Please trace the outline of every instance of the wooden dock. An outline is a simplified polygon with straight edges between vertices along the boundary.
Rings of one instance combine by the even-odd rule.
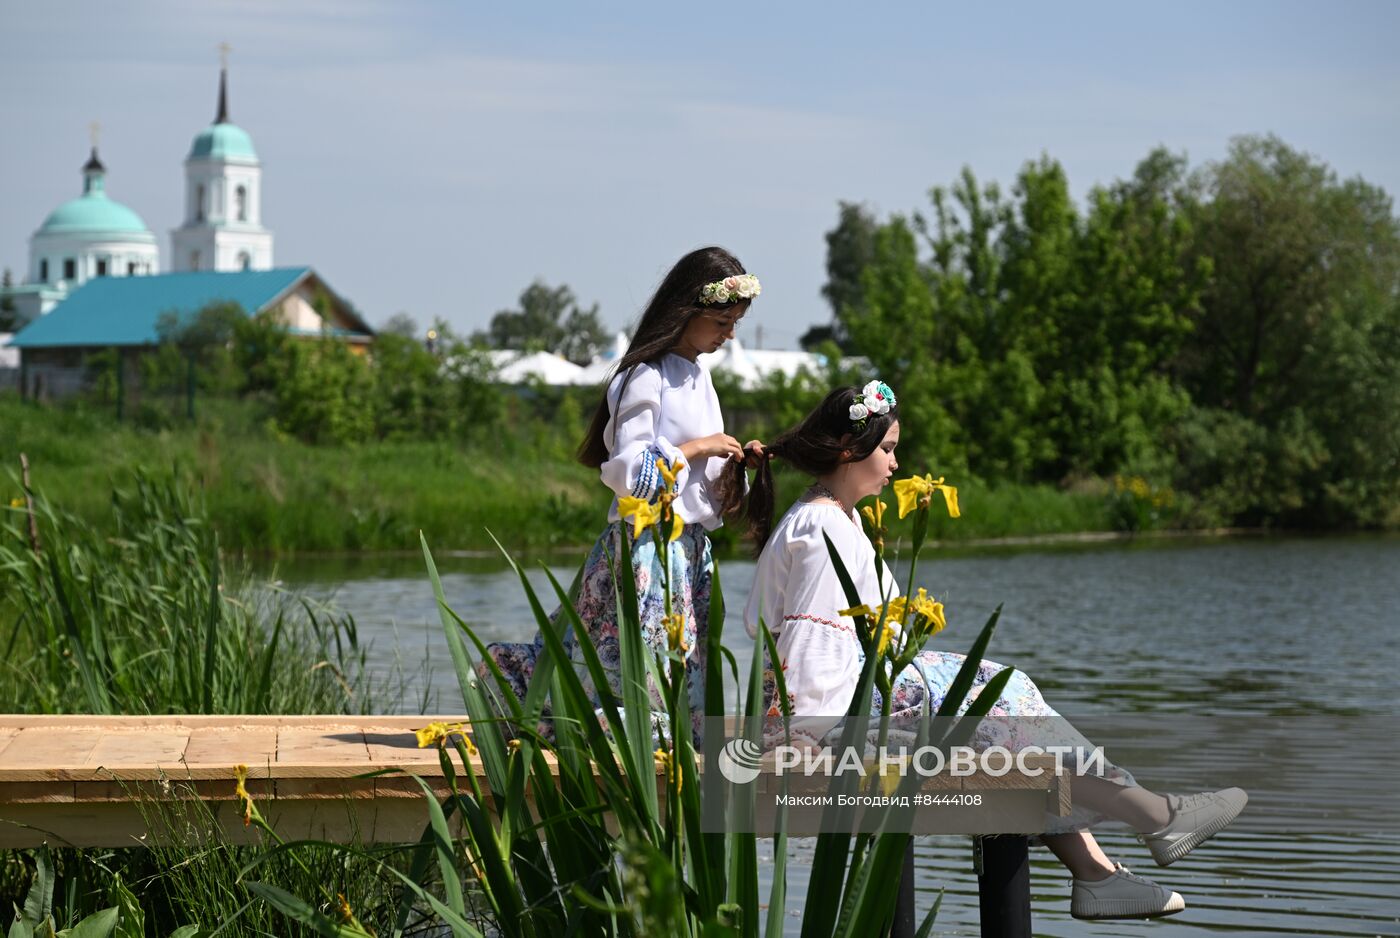
[[[263,815],[283,839],[312,839],[350,843],[409,843],[418,840],[426,822],[422,788],[409,774],[422,778],[440,798],[449,794],[436,749],[419,749],[413,730],[434,722],[463,722],[462,716],[0,716],[0,850],[39,846],[118,847],[260,841],[260,831],[244,825],[236,785],[237,768],[247,766],[247,787]],[[1063,816],[1070,811],[1069,778],[1052,772],[1038,776],[1017,774],[932,779],[926,792],[986,792],[1003,810],[971,814],[963,833],[1006,836],[978,837],[976,858],[985,937],[1023,938],[1031,933],[1026,833],[1038,831],[1046,813]],[[912,934],[912,888],[901,898],[910,922],[897,933]],[[902,874],[913,883],[912,844]],[[482,777],[482,763],[474,757],[468,769]],[[464,768],[454,752],[457,772]]]
[[[422,788],[404,773],[418,774],[444,795],[448,793],[436,749],[419,749],[413,730],[435,720],[459,721],[465,717],[209,716],[0,716],[0,848],[38,846],[118,847],[161,841],[196,842],[209,838],[209,824],[187,823],[172,806],[206,807],[208,817],[231,843],[257,841],[257,831],[244,826],[235,787],[236,767],[247,766],[247,788],[265,817],[283,837],[371,843],[412,842],[420,837],[425,821]],[[368,778],[362,776],[382,770],[398,770],[397,774]]]
[[[433,722],[466,720],[457,716],[0,716],[0,849],[48,844],[85,847],[115,847],[157,842],[201,842],[211,836],[210,821],[231,843],[256,841],[256,830],[245,828],[234,784],[237,766],[247,766],[247,789],[271,825],[284,837],[372,843],[412,842],[420,837],[425,821],[421,788],[409,775],[421,776],[441,797],[449,793],[436,749],[419,749],[413,730]],[[1069,813],[1069,779],[1050,772],[1036,778],[1017,774],[932,779],[924,788],[930,793],[983,792],[1000,807],[997,813],[950,810],[923,813],[943,826],[923,833],[1034,833],[1046,814]],[[206,808],[206,823],[166,823],[180,806]],[[778,780],[765,774],[760,790],[773,791]],[[807,791],[825,790],[820,777],[805,785]],[[483,777],[480,758],[473,758],[469,770]]]

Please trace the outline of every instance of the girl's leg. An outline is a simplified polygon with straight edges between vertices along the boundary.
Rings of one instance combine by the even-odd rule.
[[[1121,821],[1138,833],[1148,833],[1160,830],[1170,822],[1171,811],[1166,797],[1139,786],[1125,786],[1093,776],[1086,775],[1074,779],[1071,788],[1074,803],[1088,808],[1093,812]]]
[[[1083,881],[1099,881],[1113,874],[1116,867],[1099,846],[1093,836],[1087,832],[1042,835],[1041,839],[1044,844],[1071,873],[1074,878]]]

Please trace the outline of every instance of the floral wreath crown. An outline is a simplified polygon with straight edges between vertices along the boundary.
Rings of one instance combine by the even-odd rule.
[[[887,384],[877,379],[866,384],[857,395],[855,401],[849,406],[849,417],[857,429],[864,429],[869,416],[887,414],[898,403],[895,394]]]
[[[758,278],[750,273],[728,277],[702,286],[699,295],[699,304],[704,305],[713,305],[726,304],[742,300],[750,300],[760,295],[761,287]]]

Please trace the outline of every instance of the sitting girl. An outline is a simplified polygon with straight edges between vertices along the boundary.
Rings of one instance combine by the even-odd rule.
[[[771,471],[764,460],[750,496],[750,527],[761,550],[745,621],[752,636],[761,619],[773,632],[791,708],[793,738],[817,745],[832,737],[847,711],[865,659],[851,617],[841,614],[851,606],[830,560],[825,538],[829,538],[843,559],[863,603],[873,608],[900,592],[861,527],[855,504],[881,492],[898,466],[895,454],[900,432],[895,397],[887,386],[874,381],[864,389],[844,388],[833,391],[799,425],[778,437],[764,452],[815,478],[815,482],[773,528]],[[1102,777],[1078,776],[1073,783],[1074,812],[1049,824],[1043,842],[1073,874],[1071,914],[1077,918],[1146,918],[1172,914],[1186,907],[1180,895],[1111,862],[1085,827],[1105,817],[1120,820],[1139,832],[1159,866],[1170,865],[1226,826],[1243,808],[1248,796],[1238,788],[1189,796],[1160,795],[1137,785],[1129,773],[1109,763]],[[927,650],[892,680],[891,727],[916,727],[926,703],[936,713],[964,660],[964,655]],[[989,715],[996,717],[1057,717],[1033,681],[1016,671]],[[1090,745],[1062,721],[1067,730],[1052,740],[1012,738],[1006,748],[1039,743]],[[983,660],[969,700],[1004,666]],[[882,709],[877,689],[872,713]]]

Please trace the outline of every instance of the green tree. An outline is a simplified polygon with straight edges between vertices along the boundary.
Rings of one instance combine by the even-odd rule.
[[[372,403],[373,379],[366,357],[353,351],[346,343],[329,336],[312,340],[294,340],[282,345],[275,360],[274,419],[280,429],[310,443],[341,444],[365,442],[373,437],[375,428]]]
[[[443,373],[439,359],[428,351],[420,340],[382,329],[376,336],[371,353],[371,369],[373,377],[373,393],[367,402],[373,410],[376,433],[380,438],[398,439],[442,436],[452,429],[455,416],[449,404],[449,383]]]
[[[447,384],[446,407],[452,415],[452,431],[464,439],[488,440],[499,431],[505,419],[506,396],[497,382],[494,366],[479,344],[459,335],[440,319],[433,324],[438,336],[437,350],[441,360],[440,371]]]
[[[378,329],[378,334],[382,335],[387,334],[407,338],[417,338],[421,336],[416,318],[406,312],[401,311],[390,316]]]
[[[212,302],[189,316],[169,310],[158,317],[156,328],[158,344],[154,352],[143,357],[141,364],[143,385],[150,390],[176,394],[184,391],[192,367],[198,388],[205,392],[232,393],[241,389],[242,376],[231,346],[239,325],[248,318],[240,304],[229,302]]]
[[[13,285],[12,273],[9,268],[5,268],[0,279],[0,333],[7,333],[16,331],[21,324],[19,318],[17,307],[9,292]]]
[[[918,244],[908,220],[896,215],[874,232],[871,257],[861,272],[862,306],[844,305],[838,319],[853,348],[872,363],[872,374],[891,384],[899,396],[901,412],[906,415],[910,426],[918,428],[906,448],[919,460],[943,465],[960,457],[958,446],[960,432],[939,392],[945,387],[940,379],[940,350],[936,341],[939,321],[935,299],[918,256]]]
[[[864,270],[873,262],[878,221],[864,205],[843,201],[838,203],[838,222],[825,236],[827,247],[827,281],[821,292],[831,307],[833,317],[830,325],[811,329],[801,339],[802,348],[811,349],[826,341],[833,341],[844,347],[849,342],[841,324],[848,318],[859,316],[867,310],[862,278]]]
[[[516,310],[502,310],[494,315],[487,330],[473,337],[492,348],[526,351],[551,351],[579,364],[586,364],[607,344],[608,336],[600,321],[598,303],[586,310],[581,308],[571,289],[565,285],[553,288],[538,279],[523,291],[519,299],[520,308]]]
[[[1193,256],[1193,230],[1190,219],[1195,197],[1188,186],[1185,159],[1158,148],[1140,163],[1131,179],[1090,190],[1087,213],[1068,252],[1073,269],[1066,279],[1073,289],[1063,295],[1050,328],[1035,342],[1041,357],[1037,370],[1047,387],[1042,416],[1053,454],[1041,474],[1049,479],[1109,473],[1128,468],[1160,478],[1170,475],[1169,455],[1162,443],[1164,432],[1184,414],[1190,401],[1171,373],[1209,277],[1210,259]]]
[[[1206,197],[1198,208],[1196,249],[1214,268],[1179,363],[1184,383],[1202,412],[1180,437],[1183,464],[1215,483],[1214,502],[1234,507],[1236,519],[1248,522],[1279,521],[1294,525],[1393,522],[1400,514],[1400,430],[1393,417],[1400,407],[1400,235],[1389,196],[1359,179],[1341,182],[1325,163],[1270,136],[1236,139],[1226,160],[1205,169],[1199,181]],[[1223,426],[1250,445],[1247,455],[1266,480],[1251,493],[1221,493],[1219,489],[1254,485],[1258,476],[1228,472],[1208,456],[1225,450],[1207,440]],[[1211,415],[1223,411],[1238,420]]]
[[[235,324],[231,345],[233,359],[241,375],[240,393],[246,396],[270,396],[275,392],[278,380],[283,370],[283,359],[288,355],[287,348],[293,340],[279,313],[274,310],[267,310],[250,317],[244,317]]]

